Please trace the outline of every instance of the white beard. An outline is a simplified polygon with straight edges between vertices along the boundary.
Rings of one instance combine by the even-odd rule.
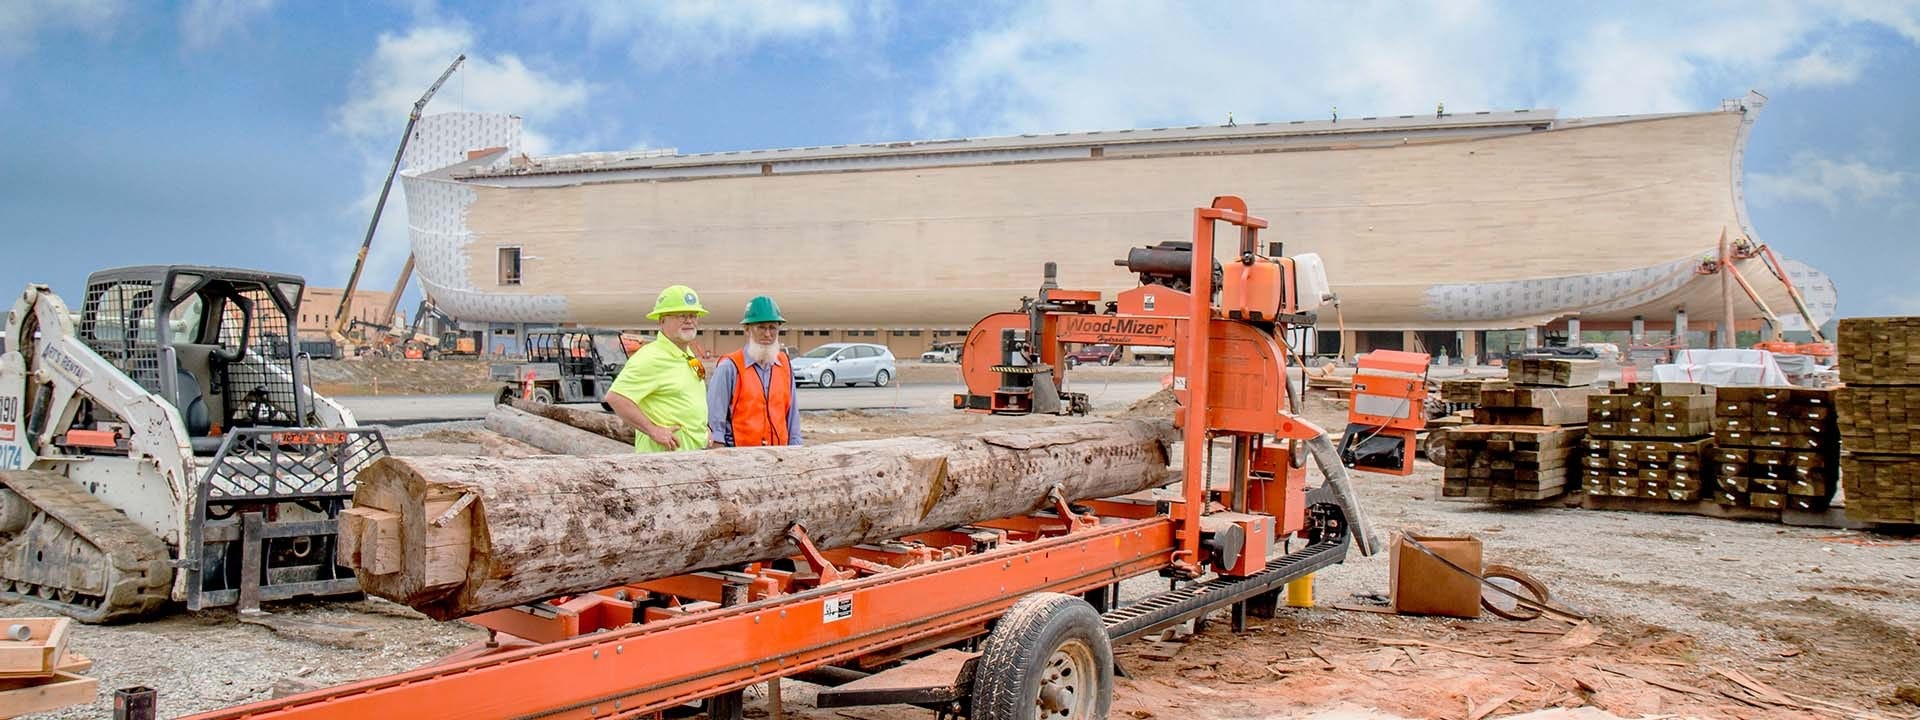
[[[750,362],[769,366],[782,350],[781,343],[777,340],[773,342],[764,344],[756,342],[749,342],[745,348],[745,354]]]
[[[682,330],[678,334],[678,339],[683,343],[692,343],[697,337],[698,333],[697,329]]]

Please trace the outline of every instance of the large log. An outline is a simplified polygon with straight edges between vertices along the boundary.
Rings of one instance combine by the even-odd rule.
[[[483,424],[486,429],[537,447],[547,452],[562,455],[608,455],[634,452],[631,442],[624,444],[600,435],[504,405],[496,405],[488,414]]]
[[[1073,424],[954,437],[907,437],[820,445],[594,457],[471,458],[467,457],[386,457],[359,473],[353,507],[341,517],[339,561],[356,570],[363,590],[444,619],[632,582],[794,555],[797,550],[785,533],[798,522],[821,548],[841,547],[1025,513],[1047,506],[1050,489],[1059,485],[1069,500],[1122,495],[1168,482],[1168,445],[1176,438],[1166,422],[1121,421]]]
[[[611,413],[577,407],[535,402],[517,398],[508,400],[511,406],[522,411],[556,421],[630,445],[634,442],[636,429]]]

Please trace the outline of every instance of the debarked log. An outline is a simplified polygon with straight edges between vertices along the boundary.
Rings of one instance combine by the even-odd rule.
[[[634,451],[630,440],[626,444],[565,423],[523,411],[509,405],[495,405],[482,423],[486,429],[537,447],[550,453],[565,455],[594,455],[629,454]]]
[[[1116,496],[1169,483],[1168,446],[1177,438],[1166,422],[1131,420],[1081,423],[949,437],[905,437],[809,446],[735,448],[693,452],[581,457],[385,457],[359,473],[353,507],[341,514],[339,562],[356,570],[362,589],[441,620],[629,583],[794,555],[787,529],[798,522],[820,548],[842,547],[1031,512],[1049,505],[1050,491],[1058,485],[1068,500]]]
[[[636,430],[612,413],[588,407],[542,403],[514,398],[509,400],[508,404],[522,411],[556,421],[630,445],[634,442]]]

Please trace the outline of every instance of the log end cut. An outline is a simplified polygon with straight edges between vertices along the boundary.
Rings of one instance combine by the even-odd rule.
[[[457,612],[435,612],[465,584],[478,547],[484,547],[484,530],[476,532],[480,490],[459,484],[425,482],[410,466],[386,457],[359,473],[354,506],[340,513],[337,562],[354,570],[364,592],[406,604],[440,620],[458,616]]]

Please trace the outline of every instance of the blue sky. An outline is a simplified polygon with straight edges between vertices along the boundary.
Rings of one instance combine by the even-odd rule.
[[[1770,97],[1753,137],[1747,164],[1748,204],[1761,239],[1830,273],[1840,285],[1842,316],[1920,312],[1920,0],[1832,0],[1825,2],[1431,2],[1224,3],[773,0],[541,3],[367,2],[0,0],[0,287],[8,295],[32,280],[72,295],[92,269],[137,263],[216,263],[301,272],[315,285],[342,285],[409,105],[456,52],[471,56],[429,109],[500,111],[523,115],[536,153],[662,147],[694,151],[1125,127],[1324,117],[1334,105],[1346,116],[1488,109],[1556,108],[1565,116],[1704,110],[1756,88]],[[390,207],[365,284],[387,288],[405,255],[404,214]]]

